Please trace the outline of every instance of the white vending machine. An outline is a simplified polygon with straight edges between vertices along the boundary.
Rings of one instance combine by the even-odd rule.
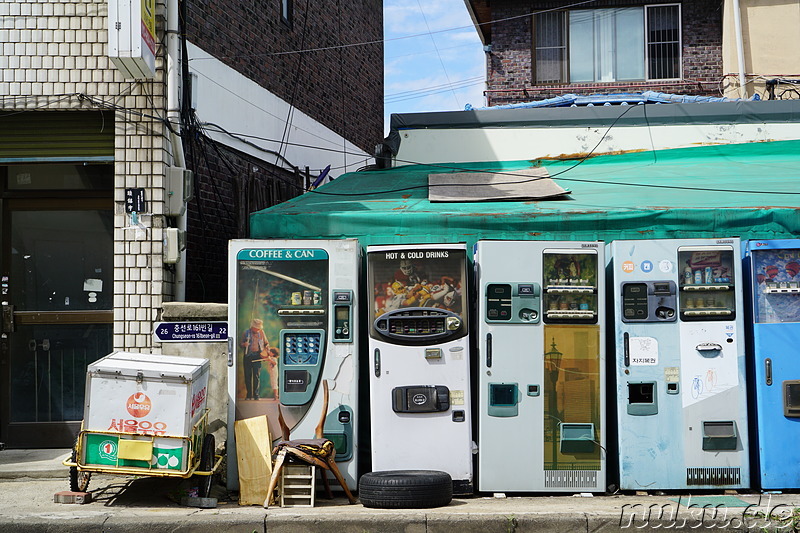
[[[624,490],[713,489],[748,488],[750,481],[744,340],[740,241],[736,238],[710,239],[616,241],[610,244],[610,271],[614,297],[615,317],[614,328],[620,488]]]
[[[478,489],[489,492],[606,492],[606,450],[605,389],[604,244],[595,242],[541,241],[478,241],[475,247],[475,267],[478,296]]]
[[[368,288],[370,292],[369,336],[372,467],[374,471],[397,470],[436,470],[448,472],[453,480],[453,494],[473,494],[472,441],[470,406],[470,368],[467,269],[466,248],[464,244],[419,245],[369,246],[367,250]]]
[[[267,415],[272,440],[280,439],[279,410],[288,426],[291,439],[313,438],[323,404],[322,380],[328,380],[330,395],[323,435],[335,443],[337,465],[351,490],[357,488],[358,427],[357,423],[358,375],[357,329],[360,249],[357,239],[337,240],[232,240],[229,245],[229,371],[228,376],[229,398],[228,447],[229,489],[238,486],[235,455],[234,424],[236,420]]]

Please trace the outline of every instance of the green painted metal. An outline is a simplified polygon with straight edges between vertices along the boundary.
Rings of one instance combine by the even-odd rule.
[[[29,111],[0,114],[0,162],[8,163],[26,161],[30,162],[77,161],[113,161],[115,136],[115,114],[111,111]]]
[[[582,161],[523,161],[438,165],[410,165],[387,170],[346,174],[313,192],[251,215],[251,238],[359,238],[362,245],[424,242],[466,242],[469,246],[479,239],[592,240],[731,237],[769,239],[792,238],[800,234],[800,140],[720,145],[597,156]],[[543,165],[558,184],[572,192],[563,200],[453,203],[429,203],[427,179],[429,173],[492,170],[508,173],[509,181],[520,180],[513,171]]]

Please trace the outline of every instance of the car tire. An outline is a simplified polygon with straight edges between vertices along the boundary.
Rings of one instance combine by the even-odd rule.
[[[429,508],[447,506],[452,500],[452,478],[448,473],[440,471],[422,470],[397,470],[395,471],[381,471],[364,474],[359,481],[359,498],[364,507],[395,509],[418,508]]]

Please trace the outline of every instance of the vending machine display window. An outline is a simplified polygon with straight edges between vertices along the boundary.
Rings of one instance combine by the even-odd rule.
[[[409,251],[373,253],[369,256],[370,265],[368,283],[374,294],[374,304],[370,310],[370,323],[373,334],[395,342],[428,344],[432,342],[457,339],[467,334],[466,307],[463,303],[462,282],[465,278],[466,253],[462,250],[428,250],[419,252]]]
[[[678,257],[680,297],[680,318],[685,321],[731,320],[735,318],[734,251],[729,247],[691,247],[679,247]]]
[[[543,270],[544,282],[543,297],[544,319],[546,323],[597,323],[598,313],[597,282],[597,252],[588,250],[584,253],[577,253],[571,250],[545,250],[543,254]]]
[[[800,249],[767,249],[752,251],[755,304],[754,314],[756,323],[777,323],[800,322],[800,278],[797,277],[800,272]]]

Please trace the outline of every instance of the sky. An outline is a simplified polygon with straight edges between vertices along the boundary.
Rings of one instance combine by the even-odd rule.
[[[463,0],[384,0],[384,131],[389,132],[389,118],[392,113],[463,110],[466,103],[478,108],[486,105],[483,93],[485,86],[485,55],[482,44]]]

